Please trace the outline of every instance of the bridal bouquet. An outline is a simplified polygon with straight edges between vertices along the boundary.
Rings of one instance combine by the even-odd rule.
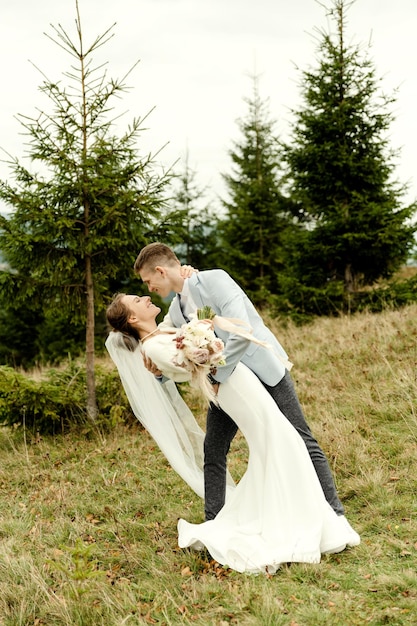
[[[225,365],[223,341],[215,335],[214,326],[231,334],[235,334],[249,342],[253,342],[265,348],[272,349],[269,344],[253,336],[251,327],[243,320],[218,316],[209,306],[197,310],[197,315],[188,323],[183,325],[177,330],[175,339],[176,345],[176,353],[173,359],[174,364],[184,368],[191,373],[191,382],[193,386],[200,388],[211,401],[215,401],[215,396],[211,385],[207,377],[208,374],[215,375],[218,365]],[[292,364],[285,355],[275,354],[281,360],[287,369],[291,370]]]
[[[210,307],[206,306],[197,310],[197,315],[188,323],[183,325],[177,331],[175,339],[176,345],[176,353],[174,359],[175,365],[183,367],[191,373],[191,383],[202,390],[210,400],[215,399],[211,384],[207,378],[207,374],[215,374],[219,365],[224,365],[225,361],[223,356],[224,342],[215,335],[213,320],[215,314]]]

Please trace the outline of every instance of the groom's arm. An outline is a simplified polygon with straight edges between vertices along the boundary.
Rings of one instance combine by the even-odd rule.
[[[200,273],[199,280],[201,287],[200,295],[203,295],[204,303],[212,306],[218,314],[224,317],[237,318],[245,322],[250,328],[250,322],[245,304],[245,300],[247,297],[235,281],[224,270],[212,270],[206,272]],[[233,334],[229,334],[225,344],[224,356],[226,361],[226,365],[218,367],[217,371],[212,378],[217,382],[224,382],[231,374],[240,360],[248,349],[248,340]]]

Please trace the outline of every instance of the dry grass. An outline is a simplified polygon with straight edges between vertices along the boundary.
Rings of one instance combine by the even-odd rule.
[[[295,364],[293,374],[308,420],[330,459],[349,518],[362,535],[361,546],[337,555],[326,556],[319,565],[294,564],[283,568],[273,577],[249,577],[225,570],[196,553],[179,550],[176,543],[176,520],[180,516],[197,521],[203,517],[203,504],[171,470],[147,433],[138,427],[118,427],[104,442],[75,435],[51,439],[25,439],[19,431],[0,430],[0,626],[114,626],[144,624],[176,624],[262,626],[414,625],[417,593],[417,530],[416,507],[417,479],[417,373],[417,306],[400,311],[332,319],[324,318],[302,328],[272,320],[271,324]],[[231,471],[238,477],[245,470],[246,448],[243,438],[236,436],[230,456]],[[203,410],[197,395],[189,393],[188,399],[203,420]]]

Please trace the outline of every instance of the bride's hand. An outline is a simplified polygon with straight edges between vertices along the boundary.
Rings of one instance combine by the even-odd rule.
[[[162,376],[162,373],[153,362],[150,358],[145,355],[143,355],[143,361],[145,366],[153,375],[158,377]]]
[[[193,266],[189,265],[182,265],[180,269],[180,273],[182,278],[186,279],[191,277],[193,273],[197,273],[199,270],[195,269]]]

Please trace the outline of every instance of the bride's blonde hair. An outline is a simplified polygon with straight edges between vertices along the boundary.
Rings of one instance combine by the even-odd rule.
[[[112,301],[106,310],[106,317],[112,331],[121,333],[121,341],[126,349],[132,352],[139,346],[140,339],[138,330],[128,322],[131,312],[129,308],[122,300],[126,293],[119,293],[114,296]]]

